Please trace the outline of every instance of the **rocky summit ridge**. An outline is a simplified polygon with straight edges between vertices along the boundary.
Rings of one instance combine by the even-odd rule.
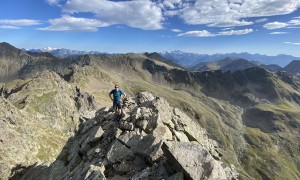
[[[160,97],[155,97],[150,93],[146,92],[142,92],[124,102],[123,115],[121,121],[116,121],[112,109],[105,107],[96,112],[95,117],[87,120],[80,125],[78,130],[74,137],[71,137],[57,158],[50,166],[38,165],[28,168],[20,168],[13,173],[11,179],[237,179],[238,175],[233,165],[225,167],[220,160],[222,155],[219,151],[217,142],[208,138],[205,129],[191,119],[180,110],[176,108],[171,107],[165,99]]]

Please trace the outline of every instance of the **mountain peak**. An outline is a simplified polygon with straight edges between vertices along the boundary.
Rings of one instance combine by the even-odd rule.
[[[222,59],[226,57],[233,57],[246,59],[250,61],[258,61],[262,63],[267,65],[272,64],[276,64],[282,67],[286,65],[290,62],[295,59],[300,59],[300,58],[291,56],[292,55],[279,55],[273,56],[258,54],[251,54],[246,52],[238,53],[223,53],[209,54],[187,53],[180,51],[169,51],[171,52],[166,52],[160,53],[166,58],[171,60],[176,63],[181,65],[184,67],[189,67],[194,66],[200,63],[207,62],[218,61],[216,60]]]
[[[284,68],[285,71],[295,74],[300,73],[300,60],[294,60],[292,61],[286,66]]]
[[[181,68],[183,67],[179,65],[166,58],[160,54],[156,52],[150,53],[146,52],[143,54],[149,58],[153,58],[152,59],[158,60],[167,64],[175,67]]]
[[[44,52],[51,52],[51,51],[59,49],[60,48],[47,47],[45,48],[40,49]]]
[[[0,42],[0,52],[18,52],[21,51],[17,48],[6,42],[2,42],[1,44]]]

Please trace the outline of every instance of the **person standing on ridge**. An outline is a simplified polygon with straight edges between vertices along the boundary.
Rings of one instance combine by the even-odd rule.
[[[117,120],[120,120],[121,119],[121,115],[122,111],[121,112],[122,106],[122,99],[123,101],[126,97],[126,95],[124,91],[118,88],[120,87],[116,84],[114,89],[109,93],[109,96],[113,102],[113,108],[115,112],[115,114],[117,118]],[[113,96],[113,97],[111,96],[112,94]],[[123,94],[123,98],[122,96]]]

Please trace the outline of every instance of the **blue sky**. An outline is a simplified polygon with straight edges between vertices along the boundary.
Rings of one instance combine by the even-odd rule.
[[[7,42],[19,48],[35,49],[48,47],[74,49],[79,50],[107,52],[113,53],[166,51],[179,50],[204,54],[240,52],[258,53],[267,55],[288,54],[300,57],[300,0],[181,0],[158,0],[154,1],[148,0],[119,1],[97,0],[0,0],[0,42]]]

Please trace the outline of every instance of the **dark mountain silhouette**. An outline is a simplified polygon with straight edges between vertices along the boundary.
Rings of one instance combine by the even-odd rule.
[[[295,73],[300,73],[300,60],[295,60],[291,62],[289,64],[283,68],[283,70],[284,70],[290,73],[297,74]]]

